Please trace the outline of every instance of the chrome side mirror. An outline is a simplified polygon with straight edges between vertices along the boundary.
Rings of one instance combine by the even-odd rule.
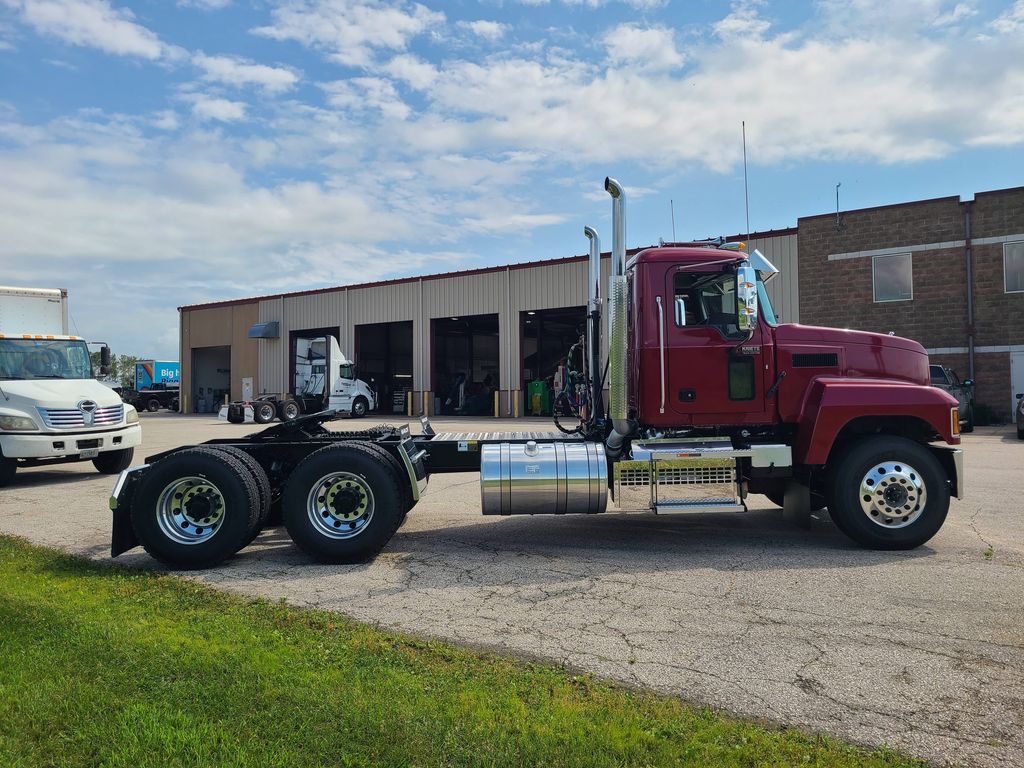
[[[757,327],[758,317],[757,274],[749,262],[743,262],[737,268],[736,276],[737,322],[738,329],[742,332],[751,332]]]
[[[686,326],[686,318],[685,297],[681,296],[676,296],[674,302],[674,315],[676,328],[677,327],[681,328]]]

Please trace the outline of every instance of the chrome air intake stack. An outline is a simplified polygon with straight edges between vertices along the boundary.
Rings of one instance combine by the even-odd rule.
[[[629,418],[628,377],[628,319],[627,284],[625,274],[626,247],[625,218],[626,191],[616,180],[609,177],[605,179],[605,189],[613,199],[612,214],[613,237],[608,296],[609,357],[609,413],[612,423],[612,431],[607,439],[606,450],[609,457],[616,458],[621,454],[623,443],[635,430],[636,426]]]
[[[601,340],[600,318],[601,314],[601,270],[600,266],[601,256],[600,240],[597,231],[586,225],[583,232],[589,241],[587,322],[587,357],[589,365],[591,416],[592,421],[603,417],[602,391]]]

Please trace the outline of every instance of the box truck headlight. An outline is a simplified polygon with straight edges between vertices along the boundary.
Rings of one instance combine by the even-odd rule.
[[[127,405],[125,407],[125,418],[126,424],[134,424],[139,422],[139,416],[137,410],[133,406]]]
[[[37,431],[37,426],[31,418],[19,416],[0,415],[0,429],[7,431]]]

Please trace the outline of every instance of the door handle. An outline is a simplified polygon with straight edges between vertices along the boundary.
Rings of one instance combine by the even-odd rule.
[[[665,414],[666,387],[665,376],[665,331],[664,327],[665,319],[662,298],[660,295],[655,297],[658,308],[658,324],[659,338],[660,360],[660,392],[661,396],[660,405],[660,414]]]

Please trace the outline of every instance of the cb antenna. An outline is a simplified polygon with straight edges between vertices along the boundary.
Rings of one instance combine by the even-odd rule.
[[[743,159],[744,183],[744,189],[747,239],[750,234],[749,209],[748,180],[747,169],[745,130],[745,121],[741,121],[742,135]]]
[[[670,209],[672,232],[672,241],[673,243],[677,242],[676,238],[676,234],[674,214],[674,201],[670,198]]]

